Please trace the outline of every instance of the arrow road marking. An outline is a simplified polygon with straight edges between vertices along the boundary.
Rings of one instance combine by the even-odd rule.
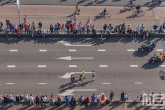
[[[68,71],[66,74],[62,76],[57,76],[60,78],[66,78],[64,79],[71,78],[69,77],[73,74],[81,74],[83,72],[72,72],[68,73]],[[85,72],[85,74],[92,74],[92,72]]]
[[[75,94],[71,94],[75,91],[81,92],[79,91],[88,92],[93,92],[98,90],[96,89],[70,89],[72,90],[67,90],[63,93],[61,94],[57,94],[60,95],[64,96],[69,95],[73,95]]]
[[[60,57],[56,59],[59,59],[66,60],[79,59],[93,59],[93,57],[75,57],[67,56],[65,57]]]
[[[59,43],[61,43],[66,46],[93,46],[91,45],[73,45],[67,41],[62,41]]]

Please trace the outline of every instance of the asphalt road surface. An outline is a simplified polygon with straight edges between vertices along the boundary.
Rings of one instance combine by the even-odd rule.
[[[95,2],[95,0],[20,0],[20,4],[25,5],[76,5],[78,3],[79,5],[88,6],[96,6],[100,5],[105,6],[123,6],[129,3],[127,2],[130,0],[98,0],[98,2]],[[145,6],[149,5],[153,4],[152,5],[155,6],[158,4],[154,3],[152,4],[151,2],[151,0],[133,0],[134,4],[137,5]],[[0,4],[2,5],[15,4],[14,0],[2,0]],[[164,0],[160,6],[165,6],[165,3]]]
[[[115,93],[115,99],[119,101],[120,93],[124,90],[126,93],[131,94],[131,99],[139,95],[141,91],[145,91],[147,93],[153,91],[156,93],[165,91],[164,85],[165,81],[164,74],[164,67],[165,63],[159,64],[148,64],[148,59],[163,49],[162,44],[164,44],[161,38],[154,38],[154,40],[158,41],[156,47],[153,51],[149,52],[137,52],[138,47],[144,43],[144,40],[140,38],[133,40],[128,38],[124,38],[116,37],[109,40],[103,40],[97,39],[93,40],[89,38],[82,38],[79,40],[75,40],[68,38],[35,39],[28,38],[14,39],[7,40],[3,38],[0,38],[0,78],[0,93],[10,93],[15,94],[20,93],[27,94],[25,93],[42,94],[49,94],[52,92],[55,94],[71,94],[89,96],[94,92],[95,93],[99,92],[108,95],[112,89]],[[93,81],[90,73],[86,74],[86,78],[81,85],[81,87],[77,87],[69,86],[70,79],[66,77],[68,77],[66,73],[74,72],[77,79],[80,74],[83,67],[86,72],[91,72],[95,69],[96,77]],[[65,57],[70,60],[58,59],[62,57]],[[64,76],[65,74],[65,78],[61,78],[58,76]],[[66,91],[72,89],[72,92]],[[153,41],[153,38],[148,39]],[[68,41],[66,42],[60,42],[62,41]],[[70,57],[73,59],[69,59]]]

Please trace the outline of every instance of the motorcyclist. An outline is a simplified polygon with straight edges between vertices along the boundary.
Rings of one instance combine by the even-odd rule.
[[[160,60],[161,62],[162,60],[165,56],[165,54],[161,53],[159,53],[156,55]]]
[[[150,41],[152,42],[148,42],[147,47],[150,49],[155,46],[154,42]]]
[[[139,14],[141,10],[141,6],[140,5],[136,6],[136,7],[138,14]]]

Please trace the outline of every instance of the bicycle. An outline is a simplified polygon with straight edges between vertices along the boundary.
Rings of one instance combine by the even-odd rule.
[[[145,11],[141,10],[138,14],[138,11],[134,11],[133,14],[133,15],[137,16],[138,15],[144,16],[146,14]]]

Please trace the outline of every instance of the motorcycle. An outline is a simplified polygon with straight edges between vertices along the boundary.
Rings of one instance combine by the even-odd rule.
[[[148,47],[148,42],[143,44],[142,45],[142,46],[138,48],[138,51],[150,51],[154,49],[156,44],[156,42],[153,42],[153,46],[152,44],[151,47]]]
[[[157,57],[156,54],[152,57],[150,57],[152,58],[148,60],[148,63],[155,63],[164,62],[165,61],[165,57],[164,56],[162,60]]]

